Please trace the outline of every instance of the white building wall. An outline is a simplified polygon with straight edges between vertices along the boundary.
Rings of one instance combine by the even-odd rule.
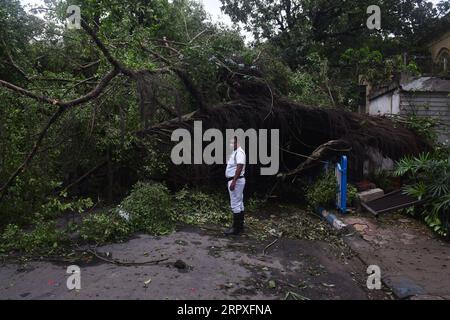
[[[449,144],[450,134],[449,130],[450,126],[450,96],[446,93],[437,93],[415,92],[401,93],[400,115],[413,115],[425,117],[430,117],[439,123],[436,129],[438,137],[439,142]]]
[[[403,115],[407,115],[407,114],[426,117],[431,117],[438,121],[439,124],[437,128],[438,136],[438,140],[443,143],[448,143],[450,139],[450,135],[449,131],[450,125],[450,97],[448,93],[432,92],[416,92],[412,91],[400,93],[398,89],[387,93],[369,101],[368,112],[371,115],[399,114]]]
[[[368,113],[371,115],[376,115],[395,114],[399,113],[400,109],[400,96],[397,90],[385,94],[378,97],[372,100],[370,100],[369,104]]]
[[[395,91],[392,97],[392,105],[391,114],[396,114],[400,113],[400,111],[401,95],[400,94],[397,89],[397,91]]]
[[[438,137],[438,141],[442,143],[449,144],[450,136],[449,127],[450,129],[450,97],[449,93],[441,92],[415,92],[413,91],[400,93],[398,89],[387,93],[369,101],[367,112],[371,115],[399,114],[404,115],[413,115],[433,118],[439,122],[437,129]],[[376,150],[369,151],[369,157],[364,164],[364,173],[374,172],[376,169],[393,170],[394,162],[390,159],[383,158]]]

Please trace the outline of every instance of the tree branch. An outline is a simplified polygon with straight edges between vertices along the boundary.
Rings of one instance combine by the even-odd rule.
[[[36,94],[30,91],[15,85],[3,80],[0,80],[0,86],[2,86],[20,94],[34,99],[39,102],[43,102],[48,104],[55,105],[65,108],[69,108],[83,103],[93,99],[99,96],[107,86],[110,82],[118,73],[118,69],[112,69],[98,84],[94,89],[85,95],[75,99],[67,101],[61,101],[54,99],[49,98],[42,95]]]
[[[306,160],[302,163],[295,169],[290,171],[283,174],[279,174],[278,177],[285,177],[299,174],[304,170],[311,167],[311,166],[322,162],[321,159],[325,159],[330,157],[331,155],[340,153],[345,152],[349,152],[351,149],[348,144],[345,140],[339,139],[341,140],[331,140],[323,144],[318,147],[308,156],[297,154],[281,148],[280,149],[286,152],[306,158]]]
[[[53,115],[40,133],[31,150],[28,155],[24,161],[15,171],[9,178],[5,184],[0,188],[0,203],[7,194],[9,188],[19,174],[24,171],[27,166],[35,155],[46,134],[53,123],[55,123],[62,114],[64,113],[65,109],[61,106]]]
[[[86,32],[93,40],[97,46],[102,52],[105,57],[111,65],[122,73],[130,77],[135,78],[135,74],[133,71],[126,68],[117,60],[114,58],[110,52],[99,38],[92,28],[82,19],[81,19],[80,23],[82,28],[86,31]]]
[[[64,107],[65,108],[70,108],[80,104],[82,104],[98,97],[114,78],[118,75],[119,71],[119,70],[115,69],[115,68],[108,72],[105,76],[98,84],[94,89],[85,95],[75,99],[65,102],[59,102],[58,100],[57,104]]]
[[[51,126],[55,123],[64,112],[70,108],[98,97],[108,85],[110,82],[118,73],[118,69],[113,69],[106,75],[94,89],[87,94],[76,99],[65,102],[47,98],[46,97],[37,95],[29,91],[2,80],[0,80],[0,85],[26,96],[33,98],[38,101],[60,106],[58,109],[53,115],[40,133],[30,152],[24,161],[14,172],[0,189],[0,203],[7,193],[9,188],[13,183],[16,177],[24,171],[36,154],[39,147]]]
[[[0,86],[7,88],[20,94],[34,99],[40,102],[48,103],[49,104],[55,105],[57,104],[57,100],[53,100],[42,95],[39,95],[25,89],[17,86],[6,81],[0,79]]]
[[[11,54],[9,51],[3,38],[2,39],[2,43],[4,47],[9,61],[8,63],[18,71],[25,80],[29,81],[30,79],[26,73],[25,73],[21,67],[17,65],[13,59]]]
[[[179,78],[183,83],[183,84],[188,91],[196,101],[200,110],[205,111],[207,110],[207,106],[204,100],[202,93],[196,87],[188,73],[181,69],[174,66],[173,65],[170,60],[169,60],[160,54],[148,48],[141,44],[141,48],[145,51],[149,52],[157,58],[161,60],[170,67],[170,68]]]

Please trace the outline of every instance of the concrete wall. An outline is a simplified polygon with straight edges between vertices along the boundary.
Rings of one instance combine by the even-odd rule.
[[[431,92],[400,92],[397,90],[389,92],[370,101],[368,108],[368,113],[372,115],[397,114],[405,115],[410,114],[418,116],[430,117],[436,119],[441,125],[437,128],[438,136],[438,140],[442,143],[450,144],[450,98],[447,93]],[[377,170],[381,169],[389,171],[393,170],[394,164],[392,160],[384,158],[377,150],[371,149],[369,153],[369,157],[364,164],[364,175]]]
[[[366,175],[377,172],[377,170],[381,170],[380,169],[388,171],[393,171],[394,169],[394,162],[392,159],[388,158],[384,158],[378,150],[370,147],[368,149],[368,157],[364,163],[363,168],[363,174]]]
[[[411,91],[407,92],[400,92],[396,89],[395,91],[389,92],[374,99],[370,100],[367,112],[371,115],[400,114],[404,115],[411,114],[419,116],[430,117],[436,119],[441,125],[437,128],[439,141],[443,143],[450,141],[450,134],[449,130],[450,126],[450,98],[449,93],[441,92],[415,92]]]
[[[371,115],[398,114],[400,110],[400,96],[397,89],[393,91],[380,96],[374,99],[369,102],[368,113]]]
[[[437,129],[439,136],[439,141],[444,143],[450,139],[450,134],[449,130],[450,126],[450,98],[447,93],[436,93],[414,92],[403,92],[400,96],[400,114],[404,115],[409,114],[413,114],[419,116],[430,117],[442,124]]]

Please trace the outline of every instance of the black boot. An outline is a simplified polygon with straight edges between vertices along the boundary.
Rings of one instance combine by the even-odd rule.
[[[244,211],[241,211],[239,215],[238,225],[239,231],[239,233],[242,233],[244,230],[245,226],[244,222],[244,218],[245,216]]]
[[[233,223],[231,228],[224,232],[224,233],[226,236],[233,235],[238,235],[239,233],[239,225],[240,213],[233,213]]]

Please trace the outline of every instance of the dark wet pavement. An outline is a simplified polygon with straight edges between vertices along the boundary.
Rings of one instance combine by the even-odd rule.
[[[239,238],[226,238],[217,233],[189,227],[166,236],[158,237],[139,235],[127,242],[108,245],[97,248],[97,252],[107,254],[108,259],[141,262],[152,260],[168,259],[154,265],[142,265],[122,266],[98,260],[80,264],[81,272],[81,290],[68,290],[66,284],[69,275],[66,271],[69,264],[40,261],[33,261],[23,264],[8,262],[0,265],[0,299],[284,299],[289,292],[295,292],[297,298],[318,299],[353,299],[386,298],[382,291],[375,294],[365,289],[366,267],[358,258],[344,255],[325,242],[287,239],[283,238],[269,248],[267,254],[263,255],[263,248],[273,240],[261,241],[252,240],[244,236]]]

